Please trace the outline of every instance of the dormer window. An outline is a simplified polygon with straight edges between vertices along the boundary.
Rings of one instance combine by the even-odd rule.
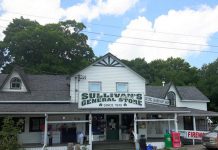
[[[11,79],[10,84],[10,89],[14,89],[17,90],[21,89],[21,84],[22,82],[20,81],[22,80],[16,77],[15,77]]]
[[[176,106],[176,94],[174,92],[170,91],[169,93],[168,91],[167,97],[170,103],[170,106]]]

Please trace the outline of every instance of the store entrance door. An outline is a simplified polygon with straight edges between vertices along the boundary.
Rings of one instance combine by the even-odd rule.
[[[107,129],[106,134],[107,140],[119,140],[119,115],[107,115],[106,120],[107,118]]]

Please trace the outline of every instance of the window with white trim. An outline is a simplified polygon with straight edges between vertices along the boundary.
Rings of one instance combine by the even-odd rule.
[[[170,103],[170,106],[176,106],[176,94],[172,91],[171,91],[167,93],[167,97]]]
[[[89,92],[101,92],[101,82],[98,82],[93,81],[89,82]]]
[[[128,92],[128,83],[126,82],[117,82],[116,85],[116,92]]]
[[[18,90],[21,89],[21,85],[22,85],[21,79],[17,78],[19,77],[15,77],[11,79],[10,82],[10,89],[14,89]]]

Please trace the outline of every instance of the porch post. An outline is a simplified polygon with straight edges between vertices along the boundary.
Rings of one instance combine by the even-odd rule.
[[[175,113],[174,116],[174,122],[175,128],[175,132],[178,132],[178,126],[177,117],[177,113]]]
[[[48,125],[47,127],[48,121],[48,116],[49,115],[45,114],[45,118],[44,131],[44,143],[43,150],[44,150],[44,149],[47,144],[47,139]]]
[[[136,144],[137,142],[137,120],[136,113],[134,113],[134,140]]]
[[[93,115],[89,114],[89,140],[90,150],[92,150],[92,116]]]
[[[193,130],[196,131],[196,119],[194,115],[193,118]],[[195,145],[195,140],[193,138],[193,145]]]
[[[168,132],[170,133],[171,129],[170,121],[168,120]],[[168,114],[168,119],[169,119],[170,119],[169,115]]]

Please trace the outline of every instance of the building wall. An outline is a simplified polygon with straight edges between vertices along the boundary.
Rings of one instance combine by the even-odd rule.
[[[116,92],[116,82],[128,82],[128,92],[134,92],[141,93],[145,94],[145,80],[132,71],[124,67],[107,67],[95,66],[91,66],[83,70],[74,76],[71,77],[71,84],[70,82],[71,88],[71,98],[72,102],[78,102],[79,96],[78,96],[80,92],[87,92],[89,91],[88,86],[88,82],[91,81],[100,81],[102,85],[102,91],[100,92]],[[75,78],[78,74],[87,76],[86,77],[86,79],[82,79],[79,81]],[[75,88],[77,91],[79,92],[75,92]]]
[[[32,116],[25,116],[25,127],[24,133],[23,131],[22,133],[18,135],[18,139],[19,143],[24,144],[39,143],[41,142],[41,133],[43,132],[30,132],[29,129],[29,118]],[[24,116],[15,116],[18,117],[24,117]],[[36,117],[43,117],[41,116],[33,116]]]
[[[31,116],[25,116],[25,126],[25,131],[18,135],[18,139],[19,143],[24,144],[39,143],[43,143],[43,140],[44,132],[30,132],[29,129],[29,121]],[[85,115],[59,115],[55,116],[48,116],[49,120],[52,121],[58,121],[71,120],[69,121],[76,120],[86,120]],[[72,125],[76,127],[76,133],[81,132],[85,133],[85,123],[70,123],[65,125],[68,127],[71,127]],[[59,129],[64,123],[62,124],[52,124],[48,125],[51,126],[52,132],[55,132],[53,133],[59,132],[60,135],[60,133]],[[15,116],[18,117],[24,117],[24,116]],[[43,117],[41,116],[33,116],[36,117]],[[55,141],[59,141],[58,143],[60,143],[60,140],[61,139]],[[64,120],[63,118],[64,116]]]
[[[185,107],[197,109],[202,110],[206,110],[207,112],[207,103],[205,102],[200,103],[202,102],[189,102],[179,101],[178,104],[177,108],[178,107]]]
[[[197,109],[202,110],[207,110],[207,102],[200,102],[196,100],[196,102],[194,101],[185,101],[181,100],[174,86],[172,85],[169,90],[169,91],[173,91],[176,95],[176,107],[185,107]]]
[[[21,78],[17,72],[15,72],[17,71],[13,72],[8,80],[4,86],[2,90],[3,91],[10,91],[23,92],[27,92],[27,90]],[[21,89],[17,90],[10,89],[10,80],[15,77],[16,77],[20,78],[22,83],[20,84],[22,84]]]

